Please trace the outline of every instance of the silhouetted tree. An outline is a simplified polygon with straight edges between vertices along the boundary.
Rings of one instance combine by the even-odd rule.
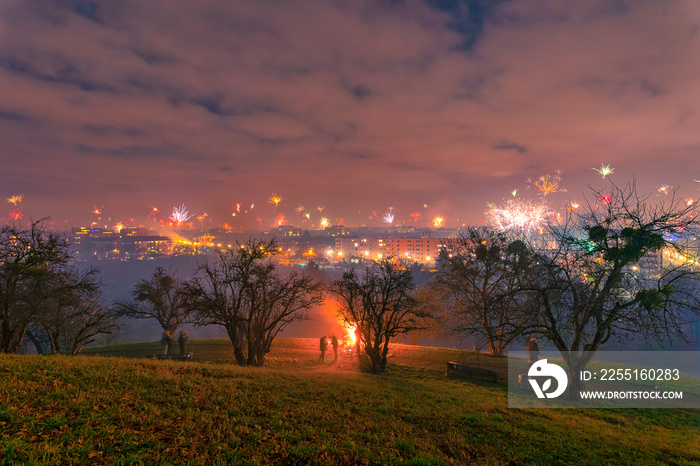
[[[459,334],[476,336],[486,343],[491,355],[501,356],[510,344],[520,337],[523,330],[524,313],[531,303],[522,287],[533,267],[532,255],[522,241],[509,239],[505,234],[481,228],[473,228],[450,243],[449,247],[441,251],[433,284],[446,308],[446,325]]]
[[[185,296],[181,293],[180,285],[173,272],[167,271],[162,267],[158,266],[150,278],[141,280],[135,284],[130,301],[115,301],[114,306],[115,313],[120,316],[138,319],[155,319],[164,331],[169,331],[172,336],[180,326],[188,320],[189,312],[185,304]]]
[[[215,261],[200,264],[196,275],[187,285],[188,306],[199,325],[219,325],[224,327],[232,343],[236,360],[239,365],[263,366],[266,354],[278,333],[291,323],[306,318],[306,312],[311,306],[322,303],[322,290],[320,285],[312,279],[292,271],[285,276],[279,275],[276,265],[268,259],[278,251],[274,240],[267,242],[250,239],[244,244],[228,252],[219,252]]]
[[[5,226],[0,231],[0,353],[16,353],[20,348],[30,325],[36,318],[41,309],[34,297],[37,290],[55,273],[63,269],[70,259],[66,237],[44,230],[42,220],[32,223],[28,230],[17,226]]]
[[[413,293],[414,286],[410,270],[400,270],[393,265],[390,259],[384,259],[365,268],[362,273],[352,269],[343,273],[342,277],[331,284],[329,290],[338,297],[339,303],[338,312],[345,322],[359,327],[361,334],[361,344],[370,360],[373,373],[385,372],[390,339],[398,335],[425,328],[424,320],[428,315],[427,308],[420,306]]]
[[[27,334],[41,355],[46,352],[76,354],[86,345],[94,342],[97,335],[109,334],[118,327],[117,318],[101,301],[100,282],[97,269],[83,271],[78,268],[69,268],[46,276],[38,285],[29,301],[38,310]]]
[[[548,224],[544,235],[545,245],[531,245],[537,264],[531,290],[536,293],[537,301],[528,332],[546,337],[563,354],[570,372],[571,388],[570,395],[575,398],[581,388],[578,376],[602,345],[614,337],[623,338],[629,335],[645,334],[661,341],[684,335],[690,317],[696,318],[700,311],[700,302],[697,291],[699,279],[696,261],[677,238],[690,234],[697,225],[697,205],[687,203],[673,192],[666,201],[655,204],[647,203],[649,196],[639,195],[634,182],[620,188],[611,181],[605,190],[591,188],[592,197],[578,212],[570,211],[563,224]],[[674,263],[662,258],[662,254],[671,251],[691,259]]]

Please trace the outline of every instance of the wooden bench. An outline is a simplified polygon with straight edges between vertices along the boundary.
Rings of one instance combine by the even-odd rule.
[[[447,368],[446,375],[458,375],[470,378],[474,378],[498,382],[498,375],[495,371],[487,369],[469,366],[455,362],[449,361],[451,362],[447,362]]]
[[[183,355],[177,354],[161,355],[163,354],[155,355],[153,356],[159,360],[165,360],[184,361],[188,361],[192,360],[192,353],[188,353]]]

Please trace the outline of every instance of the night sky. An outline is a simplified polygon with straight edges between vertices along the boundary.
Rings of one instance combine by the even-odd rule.
[[[579,198],[587,184],[604,181],[592,168],[610,164],[615,182],[624,183],[635,177],[641,190],[658,197],[657,185],[679,186],[684,196],[700,197],[700,75],[700,3],[695,1],[509,1],[271,1],[177,1],[171,0],[39,1],[1,0],[0,9],[0,196],[25,195],[20,207],[25,219],[50,215],[57,225],[80,226],[97,219],[92,206],[104,207],[100,222],[144,223],[154,206],[162,219],[184,202],[192,215],[208,214],[204,223],[269,227],[280,213],[297,225],[306,219],[294,211],[300,203],[312,216],[303,225],[317,224],[322,214],[334,223],[379,225],[391,206],[397,222],[424,226],[440,214],[448,227],[482,221],[487,202],[503,202],[516,187],[522,196],[538,197],[537,188],[526,181],[561,169],[561,185],[568,192],[549,195],[552,203]],[[15,207],[3,200],[2,223]],[[274,193],[284,198],[276,208],[266,201]],[[252,212],[232,217],[237,202]]]

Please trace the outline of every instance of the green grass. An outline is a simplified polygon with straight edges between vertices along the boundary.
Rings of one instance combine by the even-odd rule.
[[[197,361],[187,363],[147,359],[159,350],[159,343],[112,346],[90,350],[90,355],[73,357],[0,355],[0,460],[12,464],[237,464],[291,463],[308,464],[574,464],[700,464],[700,413],[696,410],[507,409],[506,383],[473,382],[444,377],[446,360],[459,360],[495,370],[505,376],[506,360],[460,353],[454,350],[393,345],[388,374],[374,375],[364,372],[356,357],[341,355],[336,363],[331,356],[319,364],[315,340],[291,339],[276,341],[265,368],[242,368],[229,364],[233,359],[231,344],[224,340],[193,341],[190,348]]]

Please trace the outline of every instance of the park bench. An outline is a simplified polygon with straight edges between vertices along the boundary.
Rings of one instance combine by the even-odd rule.
[[[192,353],[188,353],[183,355],[178,354],[160,355],[155,355],[153,356],[159,360],[165,360],[184,361],[188,361],[192,360]]]
[[[449,361],[451,362],[447,362],[447,368],[446,375],[457,375],[469,378],[475,378],[497,382],[498,378],[498,375],[495,371],[487,369],[469,366],[455,362]]]

